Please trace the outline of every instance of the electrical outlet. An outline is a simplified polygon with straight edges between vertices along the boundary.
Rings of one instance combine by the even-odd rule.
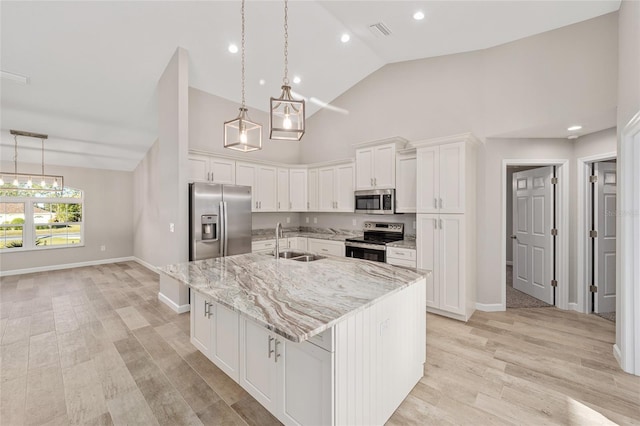
[[[100,251],[102,251],[102,252],[106,251],[106,245],[101,245],[100,247]]]
[[[175,232],[175,225],[174,223],[170,223],[169,226],[169,230],[171,233]]]
[[[314,217],[313,219],[313,223],[316,224],[318,223],[317,217]]]
[[[352,225],[355,226],[357,225],[357,220],[355,219],[352,220]]]
[[[290,217],[286,217],[286,223],[290,223]]]
[[[308,225],[309,221],[309,217],[305,217],[305,223],[307,223]]]

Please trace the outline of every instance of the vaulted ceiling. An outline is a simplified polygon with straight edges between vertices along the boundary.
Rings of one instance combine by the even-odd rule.
[[[1,107],[1,155],[7,161],[14,143],[7,130],[16,129],[49,134],[48,157],[51,163],[111,169],[132,170],[155,140],[157,132],[155,86],[168,61],[178,46],[188,49],[190,57],[190,86],[235,101],[240,101],[240,53],[229,53],[228,44],[240,44],[240,0],[233,1],[171,2],[39,2],[5,1],[1,2]],[[396,62],[483,49],[592,18],[617,10],[620,0],[578,1],[291,1],[289,5],[289,78],[300,77],[300,84],[293,84],[295,92],[307,98],[310,115],[385,64]],[[269,96],[278,96],[283,74],[283,2],[255,0],[246,3],[246,77],[247,103],[252,109],[268,110]],[[39,140],[31,147],[27,144],[26,161],[39,162]],[[387,36],[375,35],[369,27],[381,23],[392,33]],[[426,16],[419,21],[412,18],[417,10]],[[347,43],[340,42],[344,33],[351,35]]]

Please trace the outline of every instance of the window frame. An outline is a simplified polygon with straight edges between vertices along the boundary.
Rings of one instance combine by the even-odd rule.
[[[85,215],[84,192],[79,190],[81,197],[39,197],[17,196],[4,196],[0,197],[0,203],[23,203],[25,207],[24,210],[25,220],[22,225],[23,229],[23,243],[22,247],[8,248],[0,248],[0,254],[19,252],[85,247]],[[35,223],[34,210],[34,203],[59,204],[80,204],[81,212],[81,221],[77,222],[65,222],[59,224],[80,224],[80,242],[76,244],[36,245],[36,226],[41,226],[45,224]],[[0,224],[7,227],[12,225]],[[47,223],[49,226],[53,223]]]

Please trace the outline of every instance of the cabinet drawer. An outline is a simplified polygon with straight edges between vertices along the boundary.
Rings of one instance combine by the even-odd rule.
[[[401,260],[412,260],[415,264],[416,258],[416,250],[391,247],[387,247],[387,258],[393,258]]]
[[[345,256],[345,246],[343,242],[326,240],[321,240],[309,238],[307,247],[309,252],[320,254],[324,254],[336,256]]]
[[[273,250],[275,247],[275,240],[265,240],[263,241],[256,241],[252,242],[252,252],[262,251],[269,250]],[[287,242],[282,240],[280,241],[282,249],[286,247],[287,243]]]
[[[391,258],[387,258],[387,263],[391,265],[404,267],[411,268],[416,268],[416,261],[414,260],[410,260]]]
[[[333,332],[333,328],[329,328],[323,332],[310,338],[308,341],[313,344],[326,350],[330,352],[334,352]]]

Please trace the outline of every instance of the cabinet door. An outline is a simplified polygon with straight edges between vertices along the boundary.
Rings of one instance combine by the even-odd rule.
[[[191,313],[190,317],[191,321],[191,343],[206,356],[210,358],[211,348],[211,342],[212,330],[211,321],[209,313],[210,305],[206,298],[197,292],[193,291],[191,293]]]
[[[281,346],[283,351],[282,356],[278,361],[278,376],[281,380],[279,392],[282,396],[279,403],[280,414],[284,417],[283,421],[287,424],[312,425],[328,425],[333,424],[332,412],[333,364],[332,360],[333,354],[308,342],[296,343],[280,339],[284,341]]]
[[[374,147],[373,170],[374,187],[377,189],[395,188],[396,184],[395,164],[395,144]]]
[[[334,188],[335,184],[334,173],[334,167],[322,168],[318,170],[318,211],[333,211],[335,207]]]
[[[236,184],[239,185],[251,186],[252,190],[252,212],[259,211],[258,206],[258,202],[259,200],[255,183],[256,181],[256,172],[257,174],[256,166],[252,164],[238,162],[236,165]]]
[[[307,211],[307,170],[303,169],[292,169],[289,171],[290,205],[290,210],[296,212]]]
[[[277,211],[277,172],[276,168],[265,166],[258,166],[257,181],[258,207],[260,212]]]
[[[417,213],[438,213],[438,199],[439,195],[438,191],[439,179],[439,164],[438,155],[439,151],[438,147],[420,148],[417,153]]]
[[[211,359],[220,369],[237,382],[239,378],[239,316],[237,312],[233,311],[216,302],[211,309],[215,309],[212,316],[213,340],[211,355]]]
[[[374,148],[365,148],[356,150],[356,189],[361,190],[372,189],[374,186],[373,179],[374,175],[373,170],[373,166]]]
[[[190,182],[208,182],[210,178],[209,169],[209,161],[208,157],[202,156],[190,155],[188,159],[188,174]]]
[[[308,238],[307,241],[307,250],[313,253],[324,254],[336,256],[345,256],[345,244],[342,242]]]
[[[352,212],[354,211],[354,165],[352,164],[338,166],[336,167],[335,197],[337,211]]]
[[[465,311],[464,276],[465,254],[463,242],[464,230],[464,215],[451,214],[451,215],[439,215],[439,228],[440,234],[439,239],[440,243],[439,248],[439,267],[440,271],[439,275],[440,289],[440,309],[459,314],[464,315]]]
[[[221,159],[213,157],[210,160],[210,168],[211,174],[210,178],[212,182],[223,184],[236,184],[236,162],[231,160]]]
[[[241,352],[240,385],[261,404],[270,411],[276,410],[277,374],[277,367],[274,361],[275,341],[275,336],[266,329],[246,319],[242,319],[241,336],[241,343],[240,348]]]
[[[308,211],[319,211],[319,174],[318,169],[309,169],[308,172],[308,190],[307,197],[308,195],[307,208]]]
[[[277,211],[290,211],[290,184],[289,169],[277,169]]]
[[[427,307],[440,308],[439,276],[439,244],[440,232],[439,228],[438,215],[428,214],[419,214],[417,217],[417,264],[418,268],[430,270],[432,271],[431,275],[426,278],[426,302]]]
[[[464,142],[442,145],[439,154],[439,199],[443,200],[439,203],[440,213],[464,213],[465,187],[464,189],[465,175],[465,169],[464,165],[465,157],[465,146]]]
[[[416,189],[417,182],[416,167],[416,157],[412,156],[413,157],[398,157],[396,171],[396,212],[401,213],[416,213],[416,198],[417,194]]]

